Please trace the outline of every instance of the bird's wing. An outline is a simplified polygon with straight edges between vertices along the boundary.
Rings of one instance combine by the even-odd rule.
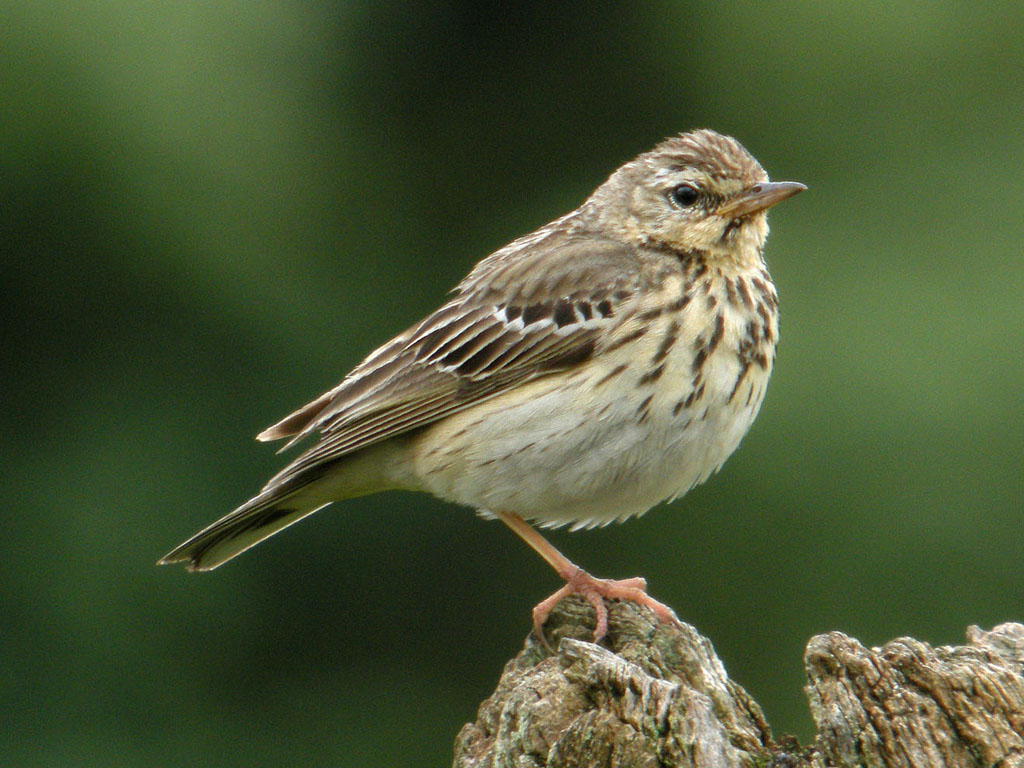
[[[451,300],[421,322],[379,348],[354,369],[340,385],[258,435],[261,441],[292,437],[286,447],[317,431],[319,440],[267,483],[267,488],[296,479],[310,470],[373,444],[439,420],[532,379],[579,365],[599,351],[604,334],[619,321],[624,306],[635,296],[640,278],[636,258],[627,246],[617,242],[574,239],[559,231],[542,232],[511,244],[480,263],[456,289]]]

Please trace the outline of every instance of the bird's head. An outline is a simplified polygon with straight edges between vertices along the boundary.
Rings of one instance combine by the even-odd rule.
[[[756,159],[736,139],[708,130],[698,130],[668,139],[619,169],[588,200],[604,224],[625,239],[638,245],[667,249],[679,253],[701,252],[709,260],[746,266],[753,260],[759,261],[768,231],[766,209],[807,188],[798,182],[772,182]]]

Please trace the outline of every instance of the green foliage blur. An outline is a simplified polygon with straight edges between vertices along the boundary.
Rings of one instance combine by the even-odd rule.
[[[251,436],[339,380],[364,354],[432,309],[479,257],[574,207],[618,165],[670,134],[705,125],[738,136],[775,178],[804,181],[811,190],[773,211],[768,257],[782,300],[782,347],[760,420],[722,473],[683,499],[624,526],[551,537],[568,555],[601,576],[647,576],[652,592],[712,639],[732,675],[761,702],[778,734],[813,734],[802,693],[801,651],[809,635],[838,628],[874,645],[904,634],[939,644],[961,641],[966,625],[1024,619],[1024,357],[1024,127],[1024,4],[1007,2],[546,3],[444,2],[185,3],[41,0],[0,9],[0,241],[3,294],[2,481],[8,495],[0,567],[0,763],[12,766],[447,765],[453,740],[529,631],[529,608],[559,585],[547,566],[501,526],[425,496],[386,494],[337,505],[210,575],[154,566],[161,554],[250,495],[283,461]]]

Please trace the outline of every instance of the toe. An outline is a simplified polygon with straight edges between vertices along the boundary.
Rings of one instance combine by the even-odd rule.
[[[636,589],[645,592],[647,588],[647,581],[642,577],[634,577],[629,579],[619,580],[605,580],[610,584],[630,589]]]
[[[593,642],[597,643],[607,635],[608,629],[608,612],[602,596],[596,592],[589,592],[584,596],[595,612],[595,628],[593,636]]]
[[[581,596],[595,610],[595,628],[593,638],[595,643],[606,637],[608,630],[608,612],[604,600],[615,599],[624,600],[636,603],[649,609],[664,623],[679,623],[673,611],[668,607],[650,597],[646,592],[646,580],[640,577],[619,580],[599,579],[581,570],[577,570],[569,576],[566,584],[535,607],[532,614],[534,629],[536,634],[547,649],[552,650],[542,629],[557,605],[563,598],[573,594]]]

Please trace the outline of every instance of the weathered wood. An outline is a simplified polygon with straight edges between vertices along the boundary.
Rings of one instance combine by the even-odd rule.
[[[807,693],[818,732],[818,748],[827,766],[883,766],[887,768],[931,768],[935,766],[1019,768],[1024,765],[1024,625],[1005,623],[988,632],[970,626],[966,646],[933,648],[912,638],[896,639],[879,648],[867,649],[856,640],[837,632],[813,637],[806,648],[805,667],[808,677]]]
[[[522,652],[507,664],[495,691],[480,707],[476,721],[463,727],[456,742],[455,768],[683,768],[874,766],[889,768],[979,767],[1024,768],[1024,625],[1004,624],[987,633],[972,626],[966,646],[933,648],[915,639],[897,639],[876,650],[838,632],[811,638],[805,658],[811,713],[819,730],[815,745],[776,744],[759,707],[739,685],[729,679],[710,642],[688,625],[668,626],[634,604],[614,602],[609,607],[609,634],[599,646],[591,642],[593,611],[575,598],[559,604],[546,627],[553,654],[531,635]]]

